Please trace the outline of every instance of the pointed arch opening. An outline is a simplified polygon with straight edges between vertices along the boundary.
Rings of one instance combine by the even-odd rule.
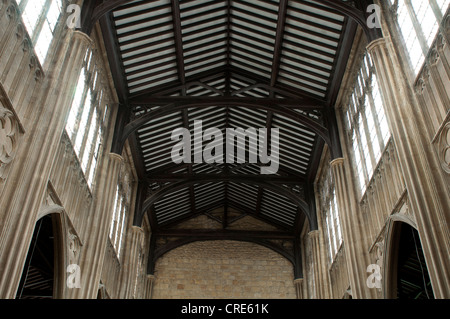
[[[396,221],[392,226],[392,236],[387,258],[389,259],[386,265],[386,297],[390,299],[434,299],[431,283],[418,231],[408,223]]]
[[[50,214],[43,217],[37,221],[22,274],[19,286],[16,295],[16,299],[57,299],[61,298],[63,290],[61,286],[63,282],[61,278],[62,271],[61,270],[61,235],[61,221],[58,214]]]

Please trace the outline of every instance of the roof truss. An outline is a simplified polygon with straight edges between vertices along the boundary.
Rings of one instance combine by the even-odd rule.
[[[120,154],[126,140],[130,141],[140,179],[134,224],[139,225],[147,213],[153,232],[161,236],[178,237],[178,244],[202,238],[226,238],[249,239],[241,234],[227,231],[227,227],[244,216],[252,216],[279,228],[283,236],[291,237],[299,232],[304,222],[308,221],[311,229],[317,228],[314,195],[311,190],[324,144],[329,144],[333,158],[341,155],[333,104],[339,90],[357,26],[361,26],[370,40],[379,36],[379,31],[367,29],[365,6],[373,1],[312,0],[223,0],[160,0],[150,1],[111,0],[107,1],[90,1],[84,16],[83,30],[88,33],[99,20],[120,104],[112,151]],[[257,174],[262,163],[232,164],[228,163],[211,165],[198,163],[176,165],[170,161],[170,131],[183,126],[192,131],[194,120],[203,120],[204,128],[280,128],[280,168],[277,175],[268,178]],[[171,227],[198,215],[205,215],[221,223],[223,231],[215,235],[210,232],[193,234],[189,231],[173,233]],[[258,233],[250,239],[278,249],[266,241],[279,233]],[[301,263],[298,255],[288,253],[294,263]],[[242,212],[237,217],[231,218],[230,209]],[[219,208],[223,209],[221,218],[211,213]],[[176,246],[171,244],[158,250],[162,253]]]

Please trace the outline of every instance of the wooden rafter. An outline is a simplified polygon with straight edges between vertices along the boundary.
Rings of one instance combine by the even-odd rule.
[[[361,6],[352,7],[348,2],[338,0],[309,2],[281,0],[277,3],[269,0],[235,2],[230,0],[211,2],[182,2],[175,0],[161,1],[149,6],[127,0],[92,1],[86,8],[92,9],[91,22],[86,22],[87,29],[91,29],[97,20],[101,22],[112,73],[122,108],[127,110],[119,118],[112,151],[120,153],[126,140],[135,136],[131,143],[136,161],[140,161],[138,178],[149,185],[168,183],[176,189],[183,190],[183,203],[177,203],[176,198],[169,198],[158,207],[157,196],[170,193],[157,191],[143,200],[136,216],[136,224],[140,221],[144,212],[148,213],[155,228],[172,225],[206,212],[202,209],[220,205],[223,210],[222,227],[226,230],[229,222],[228,209],[234,208],[291,231],[300,227],[307,216],[313,229],[317,224],[308,197],[296,202],[298,195],[287,189],[303,183],[306,189],[313,182],[324,144],[329,144],[334,157],[340,154],[334,113],[329,111],[335,101],[346,66],[345,62],[350,52],[357,23],[361,24],[366,19],[362,8],[371,0],[364,0]],[[218,164],[217,169],[196,164],[174,165],[167,157],[168,142],[161,139],[175,127],[190,128],[194,118],[203,120],[205,124],[223,127],[279,127],[282,134],[279,176],[254,176],[259,165]],[[283,195],[297,204],[297,210],[287,204],[277,212],[276,196],[271,198],[271,191]],[[240,204],[239,199],[257,200],[248,207]],[[209,196],[221,195],[213,202],[203,200]],[[208,183],[214,186],[196,187]],[[165,204],[169,209],[161,212]],[[157,216],[165,216],[160,222]],[[369,37],[375,36],[366,30]]]

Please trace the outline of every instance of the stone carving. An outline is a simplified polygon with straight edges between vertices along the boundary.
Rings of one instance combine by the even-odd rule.
[[[9,110],[5,108],[0,104],[0,181],[6,178],[6,174],[8,166],[13,160],[16,154],[19,134],[20,135],[19,124],[14,114]]]
[[[384,239],[384,235],[383,238],[383,239],[376,243],[375,246],[375,256],[376,264],[381,268],[379,269],[383,269],[384,248],[385,244]]]
[[[73,229],[69,229],[68,234],[68,244],[67,248],[68,254],[68,265],[77,264],[78,264],[81,244],[78,236]]]
[[[445,36],[441,33],[439,33],[437,37],[436,43],[436,47],[439,52],[443,52],[444,49],[447,44],[447,42]]]
[[[5,6],[6,4],[7,6],[7,1],[6,0],[2,0],[1,2],[0,0],[0,11],[2,11]]]
[[[445,126],[443,128],[440,134],[438,142],[438,147],[439,157],[441,164],[442,167],[445,172],[449,174],[450,172],[450,122],[447,122]]]
[[[438,62],[440,58],[440,54],[438,49],[435,47],[433,47],[430,51],[428,59],[428,61],[431,65],[435,66]]]
[[[15,19],[17,17],[17,13],[16,9],[14,5],[10,5],[7,10],[6,13],[8,18],[11,20]]]

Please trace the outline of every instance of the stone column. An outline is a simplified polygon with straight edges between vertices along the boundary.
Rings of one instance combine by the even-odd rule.
[[[303,283],[304,279],[303,278],[299,278],[294,280],[294,284],[296,291],[297,299],[304,299],[303,294]]]
[[[140,249],[144,236],[144,232],[142,228],[137,226],[132,226],[130,233],[130,246],[129,251],[125,259],[126,260],[123,265],[123,271],[122,290],[123,292],[121,298],[128,299],[135,299],[137,295],[134,295],[135,290],[136,278],[138,276],[139,258],[139,253]]]
[[[153,286],[156,279],[155,275],[147,275],[147,279],[144,293],[143,294],[143,298],[146,299],[152,299],[153,291]]]
[[[103,265],[112,218],[114,207],[114,201],[119,173],[123,160],[122,156],[110,152],[105,159],[105,162],[100,169],[99,181],[97,187],[97,196],[91,213],[90,228],[88,235],[88,240],[83,248],[83,251],[80,257],[81,283],[81,288],[73,291],[72,298],[81,299],[93,299],[97,296]]]
[[[324,271],[323,262],[322,255],[323,257],[322,250],[322,246],[320,242],[320,230],[315,230],[308,233],[309,239],[311,243],[312,257],[314,262],[313,265],[314,280],[315,286],[315,294],[317,299],[324,299],[328,297],[327,290],[327,282],[324,276]]]
[[[450,298],[450,196],[447,182],[436,155],[429,140],[427,139],[425,122],[421,111],[415,99],[413,89],[402,66],[396,47],[387,38],[376,40],[369,44],[368,50],[372,57],[377,73],[380,86],[384,99],[388,122],[396,145],[400,162],[413,212],[415,216],[434,293],[436,298]]]
[[[57,53],[50,63],[49,71],[46,73],[39,98],[29,102],[33,105],[29,109],[37,113],[37,121],[30,126],[25,128],[25,132],[8,176],[8,181],[4,186],[0,199],[0,298],[14,298],[18,287],[33,233],[39,208],[45,194],[50,173],[71,104],[73,87],[80,72],[83,59],[91,41],[85,34],[68,30],[62,37],[58,46]]]
[[[363,248],[364,239],[361,230],[360,220],[358,215],[360,210],[355,207],[355,202],[350,190],[351,181],[350,177],[346,174],[344,158],[337,158],[330,163],[334,181],[340,220],[342,229],[342,233],[348,270],[349,279],[354,299],[367,299],[375,297],[373,296],[366,284],[367,274],[366,270],[370,263],[367,252],[368,248]]]

